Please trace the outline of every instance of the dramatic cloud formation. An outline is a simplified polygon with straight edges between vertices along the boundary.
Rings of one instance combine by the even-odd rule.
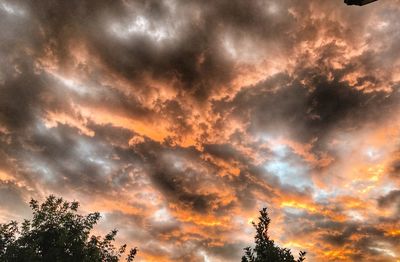
[[[78,200],[87,211],[100,210],[104,218],[98,231],[104,232],[114,227],[120,228],[121,240],[140,248],[139,261],[239,261],[243,248],[253,241],[253,230],[249,222],[257,218],[258,209],[268,205],[272,220],[272,237],[280,244],[292,249],[309,251],[307,261],[398,261],[400,254],[400,94],[400,0],[379,1],[364,7],[348,7],[340,0],[254,0],[184,1],[176,0],[52,1],[0,0],[0,223],[29,215],[28,200],[32,197],[40,199],[51,193]]]

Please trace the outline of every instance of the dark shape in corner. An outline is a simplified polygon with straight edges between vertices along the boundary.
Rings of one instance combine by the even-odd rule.
[[[348,5],[355,5],[362,6],[376,1],[378,0],[345,0],[344,2]]]

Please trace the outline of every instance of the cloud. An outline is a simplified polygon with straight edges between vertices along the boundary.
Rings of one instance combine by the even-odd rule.
[[[228,261],[239,259],[242,248],[252,243],[252,229],[248,222],[256,219],[259,207],[268,206],[272,217],[271,235],[277,242],[295,250],[306,249],[309,261],[360,260],[392,261],[400,252],[396,244],[400,235],[397,227],[399,117],[398,25],[399,1],[379,1],[362,8],[348,7],[340,1],[202,1],[125,1],[57,2],[44,0],[34,3],[0,0],[0,129],[0,176],[1,222],[27,215],[26,201],[31,197],[42,199],[47,194],[54,193],[80,201],[87,211],[99,210],[104,216],[99,231],[105,231],[114,226],[120,228],[121,240],[139,246],[141,259],[163,261]]]

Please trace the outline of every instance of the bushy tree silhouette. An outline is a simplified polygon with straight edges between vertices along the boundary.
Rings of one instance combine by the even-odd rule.
[[[90,235],[91,231],[100,218],[100,214],[97,212],[82,216],[77,213],[79,205],[79,202],[69,202],[51,195],[40,206],[37,200],[30,200],[30,206],[33,211],[33,216],[32,220],[25,220],[19,228],[17,222],[13,221],[7,224],[0,224],[0,261],[9,262],[83,262],[116,262],[120,260],[126,249],[126,245],[116,248],[113,244],[118,230],[113,230],[102,238],[99,236]],[[133,260],[137,252],[137,248],[132,248],[125,260],[129,262]]]
[[[270,220],[268,215],[267,208],[263,208],[260,212],[259,221],[258,223],[252,222],[252,223],[256,230],[255,241],[255,248],[248,247],[244,248],[245,252],[242,258],[242,262],[301,262],[305,260],[306,252],[300,250],[299,257],[296,261],[292,254],[290,249],[285,248],[281,248],[275,245],[274,241],[269,238],[268,231]]]

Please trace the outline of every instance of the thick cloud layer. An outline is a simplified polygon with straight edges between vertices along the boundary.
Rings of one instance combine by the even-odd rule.
[[[120,240],[140,247],[139,261],[239,261],[243,248],[253,242],[251,221],[256,219],[258,209],[268,205],[272,220],[271,234],[278,243],[294,250],[308,250],[308,261],[396,261],[400,255],[400,178],[400,100],[399,0],[378,1],[364,7],[348,7],[341,0],[319,1],[274,0],[264,1],[181,1],[177,0],[153,1],[106,0],[94,1],[38,1],[0,0],[0,196],[0,222],[21,218],[30,214],[26,202],[32,197],[40,199],[51,193],[80,201],[87,211],[100,210],[103,216],[100,232],[116,227],[120,229]]]

